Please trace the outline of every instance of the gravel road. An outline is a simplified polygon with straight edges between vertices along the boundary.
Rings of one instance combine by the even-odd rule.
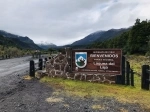
[[[4,76],[21,73],[21,74],[27,71],[28,69],[29,71],[29,60],[32,59],[31,56],[29,56],[27,57],[17,58],[4,60],[0,60],[0,77],[3,76]],[[37,62],[37,60],[34,61]]]
[[[22,76],[28,73],[29,71],[29,62],[32,58],[31,56],[27,56],[27,57],[16,58],[4,60],[0,60],[0,92],[3,92],[8,91],[16,87],[16,83],[20,81]],[[35,62],[39,61],[36,58]]]
[[[18,58],[5,60],[1,60],[0,63],[0,112],[149,112],[144,110],[137,104],[123,103],[119,102],[113,98],[104,97],[102,98],[97,99],[89,98],[82,98],[72,97],[68,96],[60,90],[55,90],[51,87],[43,83],[40,83],[38,79],[35,78],[31,80],[25,80],[24,81],[23,76],[28,73],[29,68],[29,61],[32,57],[25,57],[21,58]]]

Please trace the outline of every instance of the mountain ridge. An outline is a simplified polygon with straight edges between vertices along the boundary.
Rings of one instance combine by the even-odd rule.
[[[89,45],[96,41],[100,41],[98,42],[103,41],[104,41],[115,37],[120,35],[124,32],[128,31],[130,29],[128,28],[121,28],[119,29],[110,29],[106,31],[102,31],[102,30],[94,32],[88,35],[82,39],[76,41],[71,44],[71,46],[76,46],[85,45]]]
[[[5,43],[12,43],[13,46],[25,49],[32,49],[36,50],[37,49],[42,49],[34,43],[35,42],[28,37],[26,35],[25,37],[14,34],[1,30],[0,31],[0,35],[2,40],[1,41],[1,44],[5,45]],[[8,42],[5,42],[6,40]],[[4,39],[5,41],[3,41]]]

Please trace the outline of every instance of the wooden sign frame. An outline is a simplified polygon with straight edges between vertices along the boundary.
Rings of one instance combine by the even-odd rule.
[[[122,73],[122,50],[120,49],[72,49],[71,67],[71,71],[73,72],[90,73],[97,73],[109,75],[121,75]]]

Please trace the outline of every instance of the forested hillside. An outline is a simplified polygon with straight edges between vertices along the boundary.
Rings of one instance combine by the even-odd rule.
[[[150,47],[149,43],[150,35],[150,20],[145,20],[141,22],[140,19],[136,19],[136,21],[132,28],[128,31],[123,33],[119,36],[116,37],[112,39],[101,42],[96,42],[89,46],[87,47],[90,48],[121,48],[123,49],[123,53],[136,54],[144,54],[149,52],[149,47]]]
[[[85,45],[83,46],[91,44],[95,41],[99,41],[100,42],[105,41],[109,39],[111,39],[117,36],[118,36],[124,32],[128,31],[130,28],[125,29],[127,28],[122,28],[120,29],[112,29],[105,31],[97,31],[93,33],[90,34],[82,39],[76,41],[71,44],[71,46],[81,46]]]
[[[7,43],[7,41],[11,42],[10,41],[16,44],[16,46],[20,47],[18,48],[27,49],[35,49],[33,50],[38,49],[42,49],[34,43],[33,40],[32,41],[29,37],[25,36],[25,37],[13,34],[7,32],[2,30],[0,30],[0,37],[1,35],[0,41],[3,41],[3,44]]]
[[[16,38],[7,38],[0,35],[0,59],[3,58],[8,58],[22,56],[32,54],[32,50],[33,50],[31,46],[30,48],[29,44],[23,42]],[[32,46],[32,44],[30,45]]]

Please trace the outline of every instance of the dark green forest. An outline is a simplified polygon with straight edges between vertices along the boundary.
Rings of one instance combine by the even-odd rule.
[[[144,54],[148,53],[149,55],[150,41],[150,20],[148,20],[140,21],[140,19],[136,19],[135,24],[126,32],[125,32],[118,36],[112,39],[107,40],[102,42],[95,42],[86,48],[117,48],[122,49],[124,54]]]
[[[33,51],[26,43],[22,42],[15,38],[10,38],[4,37],[0,35],[0,60],[1,58],[5,58],[18,57],[27,55],[31,55]]]

